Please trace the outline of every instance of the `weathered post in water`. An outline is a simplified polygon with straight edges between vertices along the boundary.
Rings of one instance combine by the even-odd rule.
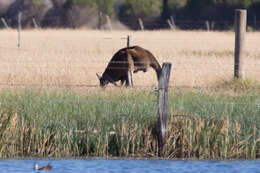
[[[243,69],[243,60],[245,48],[245,44],[246,26],[247,12],[246,10],[242,10],[239,9],[235,10],[235,45],[234,70],[234,77],[237,78],[244,78],[245,76]]]
[[[158,88],[158,123],[157,127],[159,128],[158,131],[158,138],[159,152],[159,156],[160,156],[164,153],[165,149],[166,145],[165,147],[167,137],[167,133],[168,113],[168,87],[170,75],[171,68],[172,64],[170,63],[163,63],[162,70],[159,81]]]

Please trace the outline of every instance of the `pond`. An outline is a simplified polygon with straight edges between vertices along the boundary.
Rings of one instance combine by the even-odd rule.
[[[35,163],[38,163],[39,167],[49,164],[53,167],[51,171],[47,171],[50,173],[52,172],[59,173],[124,173],[194,173],[233,173],[249,173],[260,172],[260,160],[252,161],[193,161],[171,160],[143,160],[121,159],[115,160],[117,159],[77,159],[55,160],[44,160],[26,159],[22,160],[18,159],[10,159],[6,160],[0,160],[0,173],[24,173],[47,172],[45,171],[35,171],[33,167]]]

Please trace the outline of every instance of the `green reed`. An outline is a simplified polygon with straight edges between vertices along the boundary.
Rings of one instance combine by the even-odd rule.
[[[21,92],[2,91],[0,95],[0,157],[91,157],[158,157],[158,151],[155,126],[157,118],[157,93],[149,90],[134,91],[124,89],[111,92],[101,91],[91,92],[83,95],[62,90],[52,91],[37,91],[28,89]],[[169,93],[169,115],[167,149],[162,157],[169,158],[194,158],[207,159],[230,158],[259,158],[259,151],[260,97],[259,93],[242,93],[237,96],[232,96],[207,92],[201,89],[190,90],[186,89],[172,89]]]

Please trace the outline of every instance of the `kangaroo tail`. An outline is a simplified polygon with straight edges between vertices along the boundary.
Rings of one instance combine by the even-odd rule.
[[[160,65],[156,59],[154,58],[151,59],[151,63],[150,66],[156,71],[158,82],[161,74],[162,69]]]

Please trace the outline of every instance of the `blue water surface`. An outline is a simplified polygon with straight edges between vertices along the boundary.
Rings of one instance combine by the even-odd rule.
[[[186,161],[178,160],[180,161],[166,160],[140,160],[124,159],[120,160],[92,159],[77,159],[55,160],[46,160],[24,159],[26,160],[18,159],[13,160],[9,159],[7,160],[0,160],[0,173],[24,173],[47,172],[45,171],[35,171],[33,167],[35,163],[39,163],[39,167],[49,164],[53,166],[53,168],[49,173],[53,172],[58,173],[260,173],[260,160],[252,161]]]

